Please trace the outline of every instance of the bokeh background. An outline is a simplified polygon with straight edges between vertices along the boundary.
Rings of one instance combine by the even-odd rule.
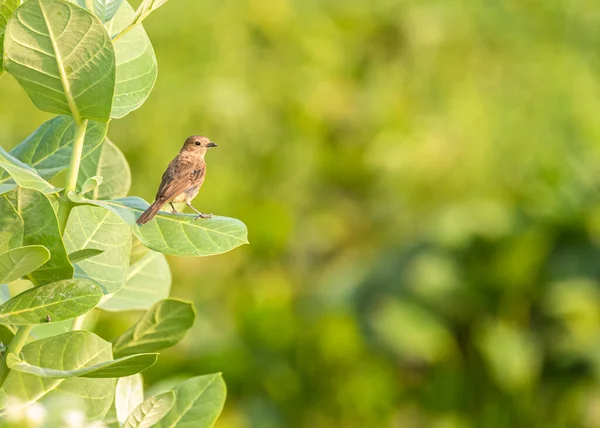
[[[189,134],[204,133],[220,145],[208,155],[208,177],[196,203],[201,210],[242,219],[249,227],[251,245],[211,258],[170,258],[174,278],[172,295],[195,301],[200,319],[185,341],[162,355],[159,363],[144,374],[149,390],[162,388],[180,377],[221,371],[228,385],[228,401],[217,428],[512,427],[600,427],[600,58],[600,9],[591,1],[529,0],[484,1],[408,0],[172,0],[145,22],[160,65],[155,90],[142,108],[111,124],[108,136],[123,149],[133,169],[133,194],[151,200],[166,165]],[[51,116],[38,112],[9,75],[0,80],[0,143],[10,149]],[[97,330],[108,339],[121,333],[138,315],[102,316]]]

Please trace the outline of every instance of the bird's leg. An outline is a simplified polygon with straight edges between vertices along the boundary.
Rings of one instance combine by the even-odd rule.
[[[206,214],[202,213],[196,209],[191,205],[190,201],[186,201],[186,205],[192,209],[192,210],[198,214],[198,215],[195,219],[201,218],[205,219],[212,218],[212,214]]]
[[[178,212],[175,208],[172,202],[169,203],[172,209],[172,213],[174,214],[178,214]]]

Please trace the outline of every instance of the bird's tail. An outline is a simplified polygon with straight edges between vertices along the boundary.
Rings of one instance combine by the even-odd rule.
[[[160,200],[155,200],[149,207],[137,220],[136,222],[139,226],[145,224],[154,218],[155,215],[157,214],[164,204],[164,201]]]

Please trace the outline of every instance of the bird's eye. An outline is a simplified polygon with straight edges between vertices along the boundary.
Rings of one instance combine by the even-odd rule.
[[[196,141],[195,144],[196,146],[200,146],[201,145],[201,141]]]

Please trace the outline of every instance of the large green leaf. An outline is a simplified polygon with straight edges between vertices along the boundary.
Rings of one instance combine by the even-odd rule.
[[[128,377],[136,374],[154,365],[157,360],[158,354],[154,353],[146,354],[139,354],[108,361],[104,361],[93,365],[70,370],[58,369],[35,365],[30,363],[11,352],[7,357],[7,365],[10,369],[34,375],[43,378],[67,378],[76,377],[99,378],[113,378]]]
[[[22,245],[43,245],[51,252],[51,259],[40,268],[28,275],[34,284],[39,285],[73,277],[74,269],[68,258],[66,250],[59,231],[58,221],[50,199],[44,194],[31,189],[19,188],[17,192],[17,210],[23,219],[24,223],[24,232]]]
[[[121,427],[130,413],[144,401],[144,397],[143,380],[141,375],[137,374],[136,375],[125,377],[118,380],[117,382],[115,398],[115,407],[117,419]]]
[[[129,272],[125,286],[118,291],[107,301],[102,302],[99,307],[105,310],[114,311],[137,310],[147,309],[159,301],[168,298],[171,285],[171,272],[166,257],[162,254],[149,250],[144,257],[129,267]]]
[[[48,261],[50,257],[50,252],[44,247],[38,245],[19,247],[0,253],[0,283],[5,283],[13,281],[22,277],[36,269]]]
[[[192,303],[173,299],[166,299],[156,304],[149,310],[128,330],[116,339],[113,343],[113,353],[119,357],[140,353],[153,352],[170,347],[181,341],[194,322],[195,318],[195,311]]]
[[[3,252],[21,245],[23,237],[24,225],[21,217],[14,206],[5,195],[0,195],[0,252]]]
[[[154,426],[157,428],[208,428],[212,427],[222,410],[226,399],[226,387],[220,373],[196,377],[189,379],[180,384],[175,390],[176,399],[175,404],[169,412],[159,423]]]
[[[0,0],[0,77],[3,73],[3,47],[4,35],[6,28],[7,23],[10,17],[14,11],[20,4],[20,0]]]
[[[104,181],[92,192],[84,196],[94,199],[113,199],[127,196],[131,183],[131,175],[129,166],[122,152],[106,137],[104,143],[82,161],[79,173],[77,187],[81,188],[84,182],[89,178],[95,176],[102,176]]]
[[[120,118],[141,106],[148,97],[153,87],[157,77],[157,63],[152,45],[142,25],[138,24],[130,31],[115,41],[116,63],[116,84],[111,117]],[[129,25],[134,15],[134,11],[127,1],[124,1],[114,18],[110,23],[108,31],[112,35],[116,35]]]
[[[135,409],[131,413],[123,425],[123,428],[151,428],[165,416],[172,408],[175,401],[175,395],[174,391],[169,391],[147,399]]]
[[[109,121],[115,82],[115,57],[113,45],[101,21],[90,12],[72,3],[59,0],[30,0],[23,3],[14,13],[8,23],[5,36],[5,67],[17,80],[37,107],[52,113],[73,115],[78,122],[85,118],[104,122]]]
[[[35,169],[17,159],[0,147],[0,168],[7,172],[0,175],[0,193],[6,193],[17,187],[17,185],[28,188],[34,189],[47,194],[58,193],[60,189],[56,188],[39,176]]]
[[[68,195],[72,201],[80,203],[87,203],[103,207],[115,213],[131,226],[134,234],[144,245],[163,254],[193,256],[205,256],[223,253],[248,242],[246,226],[241,221],[231,218],[215,216],[209,219],[196,219],[196,215],[159,213],[154,220],[142,226],[137,226],[136,221],[140,214],[148,208],[149,204],[140,198],[130,197],[107,201],[91,200],[80,197],[73,192]]]
[[[73,117],[62,115],[54,118],[44,123],[9,153],[26,164],[33,166],[40,176],[46,180],[51,179],[69,167],[75,135],[75,122]],[[102,143],[107,131],[107,123],[89,121],[87,125],[82,152],[83,159],[99,147]]]
[[[80,399],[84,401],[87,417],[91,419],[101,419],[109,409],[114,399],[115,379],[94,379],[78,377],[63,379],[43,378],[27,373],[11,370],[4,384],[5,392],[12,398],[20,400],[23,406],[34,402],[45,396],[49,399],[67,397],[73,399]],[[20,356],[23,360],[35,362],[39,366],[57,370],[76,370],[107,361],[112,360],[111,344],[92,333],[85,331],[73,331],[56,336],[31,342],[23,348]],[[12,411],[17,410],[13,406]]]
[[[89,312],[97,305],[102,297],[102,292],[98,286],[90,280],[84,279],[71,279],[59,281],[30,289],[20,294],[0,305],[0,323],[18,325],[33,325],[48,322],[56,322],[74,318]]]
[[[71,212],[64,235],[64,240],[68,253],[83,249],[91,248],[105,251],[101,254],[75,263],[75,276],[77,277],[93,279],[101,286],[105,294],[113,293],[123,287],[127,277],[131,247],[131,236],[128,226],[115,214],[102,208],[90,206],[77,206]]]

